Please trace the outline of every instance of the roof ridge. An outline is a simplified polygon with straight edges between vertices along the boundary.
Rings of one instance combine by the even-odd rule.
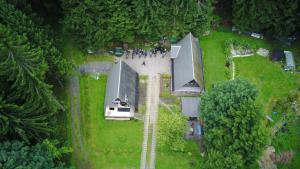
[[[122,62],[120,59],[119,63],[120,65],[119,72],[118,83],[117,96],[118,97],[120,97],[120,89],[121,77],[122,71],[121,73],[122,67]]]

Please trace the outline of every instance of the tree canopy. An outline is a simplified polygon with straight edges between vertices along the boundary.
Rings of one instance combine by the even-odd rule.
[[[266,33],[268,36],[277,37],[288,37],[295,34],[298,28],[299,31],[300,25],[299,13],[300,9],[300,0],[287,0],[289,1],[275,0],[270,1],[268,0],[233,0],[233,21],[234,25],[241,29],[245,31],[254,31]]]
[[[27,142],[39,140],[50,135],[54,128],[55,116],[63,107],[52,93],[52,86],[48,83],[53,79],[60,80],[70,72],[71,64],[62,55],[58,49],[54,44],[54,40],[46,32],[46,28],[39,23],[37,24],[31,18],[21,11],[17,9],[12,5],[3,0],[0,0],[0,90],[1,88],[0,97],[0,139],[20,138]]]
[[[35,48],[30,44],[25,36],[14,33],[7,27],[0,24],[0,76],[1,82],[0,105],[0,122],[3,127],[1,129],[2,137],[8,135],[12,136],[16,134],[28,142],[30,138],[40,139],[41,135],[48,135],[51,130],[48,120],[50,121],[51,116],[58,111],[60,105],[56,98],[52,95],[51,86],[44,82],[45,74],[48,66],[47,65],[40,48]]]
[[[66,75],[70,72],[71,68],[71,64],[67,60],[67,59],[63,57],[61,53],[55,45],[55,42],[52,37],[49,36],[48,32],[51,32],[50,29],[46,29],[46,27],[40,24],[36,24],[31,18],[21,11],[17,9],[12,5],[5,2],[5,0],[0,0],[0,23],[8,27],[15,33],[24,35],[29,43],[35,48],[40,48],[42,52],[41,53],[42,57],[44,58],[50,68],[46,70],[49,75],[49,78],[58,77],[56,78],[62,77]]]
[[[48,144],[51,142],[47,141],[44,143],[39,143],[30,147],[22,142],[14,140],[15,141],[8,142],[10,141],[1,142],[0,145],[0,168],[3,169],[13,169],[11,168],[20,169],[71,169],[70,167],[66,167],[64,163],[56,161],[62,156],[59,156],[52,151],[55,149],[56,151],[55,152],[59,151],[62,153],[58,153],[61,155],[67,151],[62,150],[65,148],[56,148],[49,149],[49,145],[54,145],[52,144]]]
[[[169,148],[174,151],[184,151],[185,145],[184,137],[183,137],[187,127],[186,117],[185,119],[181,114],[176,112],[177,113],[166,112],[162,109],[160,112],[157,125],[158,125],[158,138],[161,145]]]
[[[137,0],[133,1],[125,0],[108,0],[104,1],[98,0],[94,1],[86,0],[82,1],[76,0],[67,0],[62,3],[65,16],[63,20],[63,24],[66,29],[73,34],[80,43],[83,48],[98,48],[108,46],[114,43],[121,43],[125,42],[129,43],[133,42],[135,38],[140,38],[143,40],[157,40],[163,37],[167,37],[171,35],[177,35],[181,36],[189,32],[199,35],[210,29],[213,13],[212,0],[197,1],[193,0],[184,1],[180,0],[173,1],[167,0]]]
[[[248,165],[254,163],[261,152],[266,143],[266,132],[264,128],[262,112],[255,101],[258,93],[254,86],[247,81],[239,79],[230,81],[218,84],[212,89],[213,90],[202,97],[201,110],[201,115],[204,120],[205,142],[207,149],[211,153],[208,157],[216,158],[216,156],[224,156],[222,157],[235,156],[233,159],[242,160],[242,165]],[[236,164],[241,165],[237,161]]]

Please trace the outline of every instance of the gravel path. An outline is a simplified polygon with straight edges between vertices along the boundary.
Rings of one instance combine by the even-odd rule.
[[[149,112],[150,106],[151,94],[151,90],[152,78],[149,78],[148,82],[146,98],[146,104],[147,108],[145,117],[144,124],[143,140],[142,149],[140,165],[140,169],[146,169],[147,157],[148,139],[149,131],[149,127],[150,111]]]
[[[152,104],[151,107],[153,110],[151,112],[151,119],[150,123],[152,124],[152,139],[151,150],[150,165],[150,169],[155,169],[155,165],[156,151],[156,132],[157,116],[158,108],[159,98],[160,80],[160,76],[158,75],[156,76],[155,77],[155,83],[153,84],[154,89],[153,93],[154,95],[154,99]]]
[[[159,75],[149,75],[149,79],[147,89],[147,94],[146,103],[147,107],[145,119],[144,124],[144,138],[142,146],[141,163],[139,164],[141,164],[140,168],[143,169],[154,169],[155,167],[156,147],[156,129],[157,115],[159,99],[159,88],[160,84]],[[151,150],[148,150],[149,133],[150,129],[152,134],[151,146]],[[147,151],[150,151],[150,157],[147,157]],[[150,164],[147,163],[147,161],[150,161]]]
[[[82,168],[88,168],[89,164],[88,160],[87,153],[85,150],[83,140],[81,129],[80,130],[81,124],[80,101],[79,80],[78,77],[74,76],[73,75],[70,79],[69,87],[70,97],[70,103],[71,115],[72,137],[73,147],[76,154],[81,154],[84,160],[81,160],[77,159],[78,165]]]

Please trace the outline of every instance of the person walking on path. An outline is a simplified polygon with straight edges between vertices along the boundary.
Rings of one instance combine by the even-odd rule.
[[[144,60],[142,64],[144,66],[146,66],[146,64]]]

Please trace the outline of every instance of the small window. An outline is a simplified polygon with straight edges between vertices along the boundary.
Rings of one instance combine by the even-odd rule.
[[[118,108],[118,111],[121,112],[130,112],[130,108]]]
[[[114,108],[112,107],[110,107],[109,110],[114,110]]]

